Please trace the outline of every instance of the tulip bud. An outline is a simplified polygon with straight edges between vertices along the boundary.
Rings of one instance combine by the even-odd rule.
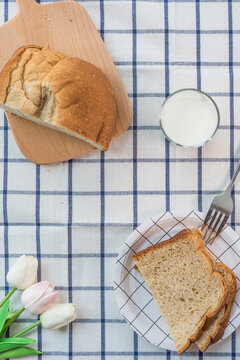
[[[22,256],[17,259],[17,260],[10,269],[7,275],[7,281],[11,286],[20,290],[23,290],[35,283],[36,279],[38,263],[37,259],[31,256],[22,255]]]
[[[22,303],[26,310],[27,310],[32,314],[36,314],[36,315],[40,314],[45,310],[46,310],[50,303],[54,301],[57,296],[57,292],[55,291],[54,293],[54,286],[47,281],[41,281],[27,288],[22,294],[21,299]]]
[[[76,318],[75,305],[70,303],[65,303],[63,304],[51,304],[48,309],[41,314],[40,318],[42,326],[47,329],[52,330],[62,327],[73,321]]]

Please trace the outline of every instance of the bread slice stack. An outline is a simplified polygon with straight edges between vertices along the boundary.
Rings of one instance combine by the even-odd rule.
[[[208,250],[205,248],[201,232],[197,229],[190,230],[185,229],[169,240],[161,242],[142,251],[133,256],[137,269],[143,277],[160,309],[165,320],[168,325],[171,336],[179,354],[183,353],[189,346],[192,342],[196,342],[201,351],[205,351],[208,346],[220,339],[228,322],[232,305],[234,300],[236,289],[236,278],[233,272],[225,265],[216,262]]]

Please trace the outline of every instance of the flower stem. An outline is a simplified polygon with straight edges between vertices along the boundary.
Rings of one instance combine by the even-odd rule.
[[[34,328],[35,327],[41,324],[41,320],[40,320],[36,321],[36,322],[21,330],[11,336],[12,337],[18,337]]]
[[[5,303],[12,295],[16,290],[16,288],[12,288],[8,294],[6,296],[0,303],[0,309]]]

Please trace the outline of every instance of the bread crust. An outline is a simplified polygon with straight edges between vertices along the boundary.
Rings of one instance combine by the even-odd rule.
[[[63,57],[56,65],[43,81],[43,86],[48,86],[55,95],[57,105],[54,123],[55,125],[80,134],[85,137],[99,144],[103,150],[107,150],[110,142],[115,124],[116,110],[116,105],[113,92],[110,83],[104,74],[97,68],[93,65],[77,58]]]
[[[232,285],[230,291],[229,289],[231,300],[228,301],[225,315],[225,319],[221,322],[219,331],[219,335],[218,333],[212,338],[211,343],[215,343],[220,340],[221,336],[222,337],[229,320],[233,303],[234,303],[237,287],[236,275],[234,273],[231,269],[224,264],[221,264],[221,265],[226,267],[228,272],[231,274],[232,280]],[[223,333],[221,333],[222,330],[220,329],[223,329]]]
[[[116,103],[111,85],[104,73],[94,65],[78,58],[70,57],[50,49],[33,45],[20,47],[4,67],[0,74],[0,106],[6,105],[7,110],[16,114],[16,109],[21,116],[32,120],[33,117],[40,120],[40,124],[53,127],[57,130],[66,132],[70,135],[75,136],[102,150],[107,150],[109,146],[115,126],[116,114]],[[47,119],[41,117],[41,112],[46,104],[46,88],[47,90],[47,98],[52,97],[50,109],[47,113]],[[26,56],[26,52],[35,54],[33,59],[30,55],[25,64],[20,63],[21,59]],[[29,99],[29,93],[32,95],[35,90],[36,94],[34,98],[39,97],[39,104]],[[14,71],[19,69],[19,74],[13,79],[12,75]],[[42,66],[39,72],[34,67],[35,64]],[[41,64],[41,60],[43,55],[47,57],[46,61]],[[9,93],[9,89],[13,94],[8,105]],[[31,67],[36,72],[31,78]],[[36,92],[36,79],[39,83],[39,87]],[[51,54],[54,61],[51,65]],[[19,86],[19,78],[22,83]]]
[[[227,286],[225,281],[223,277],[218,272],[214,271],[215,263],[214,258],[210,259],[208,255],[210,253],[206,249],[203,242],[202,237],[202,232],[198,229],[193,229],[192,231],[188,229],[185,229],[180,232],[170,239],[159,243],[145,249],[139,252],[133,256],[134,261],[137,261],[146,255],[147,253],[155,251],[157,249],[167,246],[171,243],[177,242],[187,238],[192,240],[196,245],[196,251],[204,260],[208,268],[209,272],[211,276],[216,277],[220,280],[222,287],[222,296],[217,307],[214,309],[208,311],[203,317],[199,323],[197,327],[195,332],[193,333],[182,347],[177,349],[179,354],[182,354],[189,347],[191,343],[195,341],[201,333],[203,327],[207,319],[211,318],[217,314],[219,310],[222,306],[227,294]],[[141,274],[141,270],[139,269],[139,270]]]
[[[0,79],[1,83],[0,90],[0,102],[4,103],[6,98],[7,90],[9,86],[10,78],[12,71],[16,69],[17,66],[20,59],[20,56],[28,49],[37,49],[41,50],[42,48],[41,46],[35,45],[28,45],[26,46],[22,46],[16,50],[12,56],[8,61],[3,68],[0,73]],[[61,54],[53,50],[50,50],[57,54]]]
[[[201,351],[204,352],[211,344],[215,343],[220,340],[224,333],[229,320],[231,311],[235,296],[236,292],[236,277],[233,271],[226,265],[222,263],[216,263],[215,268],[216,271],[220,271],[222,267],[230,276],[231,280],[229,284],[227,282],[228,292],[225,300],[223,303],[222,307],[219,311],[223,308],[224,308],[224,310],[223,314],[219,320],[219,322],[216,326],[214,333],[210,334],[209,335],[204,344],[201,345],[201,347],[199,343],[198,345]],[[212,324],[213,320],[215,320],[219,313],[217,315],[212,318],[207,319],[202,330],[203,330],[203,332],[208,330],[209,326]]]

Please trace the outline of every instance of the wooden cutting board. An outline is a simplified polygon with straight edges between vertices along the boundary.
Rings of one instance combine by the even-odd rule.
[[[17,0],[19,11],[15,17],[4,24],[0,28],[0,42],[1,46],[0,57],[0,70],[5,65],[16,49],[22,46],[31,44],[43,46],[47,45],[51,48],[64,53],[70,56],[76,56],[89,62],[99,67],[106,75],[110,81],[114,90],[117,106],[117,114],[116,127],[113,135],[113,139],[119,136],[129,127],[132,116],[132,111],[129,99],[120,77],[108,52],[94,24],[84,8],[78,3],[71,0],[58,2],[50,4],[38,4],[33,0]],[[17,144],[19,148],[26,158],[38,164],[47,164],[66,160],[78,157],[95,149],[90,145],[82,141],[54,130],[39,125],[11,114],[7,113],[7,118]]]

